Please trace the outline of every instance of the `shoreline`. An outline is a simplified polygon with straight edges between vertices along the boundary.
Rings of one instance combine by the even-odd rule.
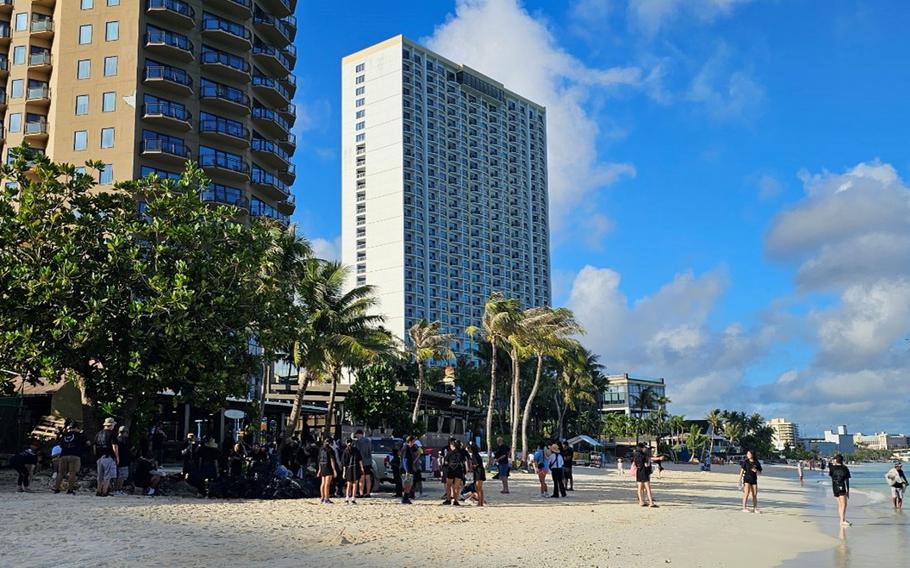
[[[272,501],[222,501],[186,498],[115,497],[102,499],[83,494],[74,497],[46,492],[4,495],[6,556],[27,560],[23,566],[51,566],[63,561],[77,565],[115,566],[234,565],[281,567],[307,565],[326,566],[429,565],[523,566],[545,558],[558,558],[561,566],[649,566],[666,563],[681,566],[742,566],[742,558],[750,558],[754,565],[774,566],[808,552],[828,550],[838,542],[805,517],[805,495],[774,476],[764,477],[759,496],[763,515],[744,514],[740,510],[737,469],[729,466],[705,474],[683,464],[670,464],[662,478],[653,481],[657,510],[637,507],[633,480],[610,469],[574,468],[577,490],[565,499],[538,499],[536,476],[516,472],[511,479],[513,494],[500,496],[498,482],[486,482],[490,508],[439,506],[442,484],[425,482],[425,496],[412,506],[399,506],[388,493],[353,505],[319,505],[316,499]]]

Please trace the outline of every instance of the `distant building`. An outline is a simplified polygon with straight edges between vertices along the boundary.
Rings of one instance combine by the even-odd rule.
[[[799,437],[799,430],[797,424],[788,421],[784,418],[773,418],[766,423],[774,431],[773,440],[775,448],[780,451],[784,450],[787,445],[792,447],[796,445],[796,441]]]
[[[623,374],[613,375],[607,375],[607,387],[603,390],[601,412],[606,413],[621,413],[629,415],[638,413],[638,404],[639,396],[644,389],[650,388],[655,399],[665,396],[666,392],[664,378],[651,379],[631,377],[627,372]],[[645,409],[643,413],[646,417],[654,409]]]
[[[800,438],[795,441],[795,447],[801,447],[807,452],[817,451],[819,456],[828,458],[832,457],[839,452],[837,444],[817,438]]]
[[[881,432],[873,435],[865,435],[861,433],[857,433],[853,435],[854,444],[872,450],[887,450],[904,449],[910,447],[908,443],[908,437],[903,434],[889,434],[885,432]]]
[[[837,452],[842,454],[849,455],[853,454],[854,450],[854,441],[852,435],[848,434],[846,425],[838,425],[834,431],[828,430],[824,431],[824,440],[833,443],[837,446]]]

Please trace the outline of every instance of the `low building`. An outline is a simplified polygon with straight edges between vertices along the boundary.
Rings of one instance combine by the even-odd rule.
[[[857,433],[853,435],[854,444],[871,450],[888,450],[905,449],[909,447],[908,442],[908,437],[903,434],[889,434],[885,432],[881,432],[873,435],[865,435],[861,433]]]
[[[666,393],[665,383],[663,378],[656,379],[633,377],[627,373],[612,375],[606,376],[607,384],[602,394],[601,413],[622,413],[627,415],[638,414],[640,410],[639,405],[639,398],[644,389],[650,389],[654,400],[664,397]],[[657,407],[644,409],[642,413],[645,417],[655,410]]]
[[[837,452],[846,455],[852,455],[854,452],[854,443],[853,436],[848,434],[846,425],[838,425],[835,430],[826,430],[824,433],[824,441],[834,443],[837,447]]]
[[[777,417],[768,421],[767,424],[773,431],[773,444],[778,451],[782,451],[788,446],[792,447],[796,446],[796,441],[799,437],[799,429],[797,425],[781,417]]]
[[[838,449],[838,445],[833,442],[818,438],[800,438],[795,441],[795,446],[803,449],[808,452],[817,452],[818,456],[828,458],[832,457],[838,453],[840,453]]]

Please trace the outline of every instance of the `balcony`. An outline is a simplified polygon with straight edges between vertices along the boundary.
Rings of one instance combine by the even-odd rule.
[[[256,137],[252,139],[252,152],[255,159],[264,164],[277,170],[287,169],[290,164],[290,156],[276,142]]]
[[[195,24],[195,10],[186,2],[182,0],[147,0],[147,14],[156,18],[163,23],[186,28],[193,28]]]
[[[207,40],[217,41],[232,49],[239,50],[249,50],[252,45],[252,33],[243,25],[205,13],[201,28],[203,37]]]
[[[200,99],[212,107],[220,109],[228,112],[239,113],[246,115],[250,114],[250,99],[248,95],[240,89],[212,82],[204,82],[200,90]]]
[[[34,104],[40,106],[47,106],[50,104],[51,94],[51,88],[46,84],[28,87],[26,91],[26,104]]]
[[[293,9],[290,0],[260,0],[260,4],[276,16],[283,17],[293,14]]]
[[[293,194],[290,194],[286,199],[278,201],[276,204],[276,209],[280,212],[289,215],[293,213],[295,209],[295,198]]]
[[[0,14],[8,15],[12,13],[13,4],[13,0],[0,0]]]
[[[193,92],[193,83],[192,79],[184,70],[164,65],[147,65],[145,68],[143,81],[146,86],[154,86],[163,91],[183,96],[190,96]]]
[[[291,70],[296,65],[297,59],[297,48],[292,44],[286,47],[283,52],[291,65]]]
[[[45,51],[29,53],[28,62],[29,70],[44,72],[50,72],[52,68],[52,60],[50,50]]]
[[[284,87],[290,95],[291,99],[295,95],[297,87],[297,82],[296,77],[291,73],[280,76],[279,80]]]
[[[284,169],[278,170],[277,175],[290,185],[293,184],[296,179],[296,168],[294,164],[290,164]]]
[[[249,179],[250,168],[247,162],[238,156],[224,152],[216,152],[218,153],[201,154],[199,162],[201,167],[205,169],[207,174],[219,174],[239,179],[245,180]]]
[[[290,127],[287,121],[277,112],[271,109],[260,106],[254,106],[252,114],[252,118],[255,126],[265,134],[277,138],[282,138],[287,137]]]
[[[143,111],[142,118],[152,124],[169,127],[176,130],[189,131],[192,127],[192,114],[181,105],[168,102],[148,102],[143,104]]]
[[[0,47],[5,47],[9,45],[11,38],[11,28],[8,22],[3,22],[5,23],[0,23]]]
[[[200,196],[202,200],[207,202],[225,205],[229,205],[243,209],[249,209],[249,202],[243,194],[241,189],[220,184],[214,183],[210,183]]]
[[[297,146],[296,135],[290,132],[288,135],[283,138],[278,139],[277,141],[289,154],[293,154]]]
[[[222,51],[211,49],[206,49],[202,54],[202,65],[204,70],[208,73],[233,81],[245,83],[250,81],[250,64],[243,58]]]
[[[32,0],[32,5],[38,6],[42,6],[50,8],[54,7],[56,3],[56,0]]]
[[[4,90],[0,90],[0,111],[1,111],[6,108],[7,104],[7,97],[5,89]]]
[[[283,51],[268,45],[260,44],[254,46],[252,51],[255,61],[264,69],[276,75],[286,75],[292,72],[293,66],[291,60],[287,57]]]
[[[9,70],[9,61],[8,57],[4,55],[4,56],[0,57],[0,78],[4,78],[8,76]]]
[[[188,62],[194,60],[194,44],[184,35],[157,29],[151,29],[146,33],[145,42],[146,48],[149,52],[165,58],[174,59],[179,61]]]
[[[257,11],[253,19],[253,24],[255,29],[261,36],[274,45],[283,48],[292,43],[291,31],[285,23],[271,15],[261,11]]]
[[[45,118],[37,121],[26,121],[23,128],[24,138],[29,141],[42,141],[47,139],[48,135],[48,124]]]
[[[273,106],[279,107],[283,107],[290,104],[291,96],[287,89],[274,78],[256,74],[254,75],[252,84],[254,93],[267,103]]]
[[[205,118],[200,117],[199,124],[199,133],[212,140],[227,145],[243,148],[249,147],[250,143],[250,131],[240,123],[219,118],[214,118],[210,115]]]
[[[270,199],[280,200],[281,199],[287,199],[291,194],[288,185],[272,173],[259,167],[254,165],[252,172],[250,183]]]
[[[164,161],[182,165],[189,159],[191,155],[189,150],[181,140],[165,138],[147,138],[142,140],[142,156],[149,158],[153,158]]]
[[[52,18],[36,18],[31,21],[30,32],[32,38],[49,39],[53,37],[54,33],[54,22]]]
[[[290,103],[286,105],[278,108],[278,112],[283,115],[291,126],[296,122],[296,104]]]
[[[219,8],[230,14],[235,15],[239,19],[245,20],[251,17],[253,13],[253,9],[252,0],[207,0],[206,4]]]

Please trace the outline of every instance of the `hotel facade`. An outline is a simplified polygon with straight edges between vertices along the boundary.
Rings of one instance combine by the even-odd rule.
[[[296,110],[291,101],[295,91],[295,0],[0,0],[0,70],[4,155],[8,161],[10,149],[24,142],[54,160],[79,165],[92,158],[106,164],[97,179],[102,186],[154,173],[164,178],[177,177],[189,159],[198,162],[212,181],[203,196],[205,200],[237,206],[245,215],[270,217],[286,223],[295,206],[291,186],[296,175],[291,160],[297,144],[291,131]]]
[[[388,329],[403,338],[412,324],[423,318],[441,321],[445,332],[455,334],[454,352],[468,354],[472,346],[463,329],[480,323],[486,299],[495,290],[520,301],[523,308],[551,304],[547,178],[546,112],[543,107],[505,88],[501,83],[463,65],[451,61],[399,35],[342,59],[342,261],[353,268],[350,284],[375,285]]]

